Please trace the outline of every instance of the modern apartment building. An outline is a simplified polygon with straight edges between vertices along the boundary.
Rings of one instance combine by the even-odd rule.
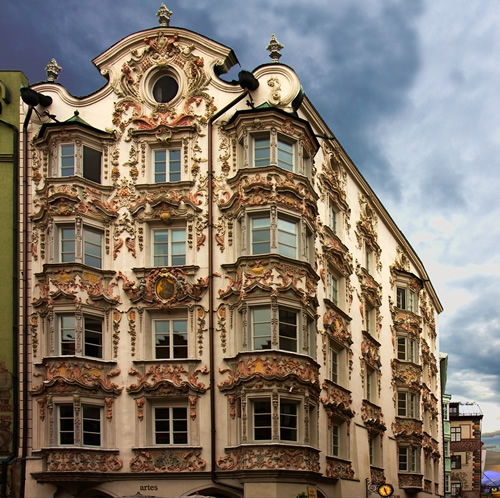
[[[25,137],[27,189],[20,198],[28,206],[25,247],[27,273],[19,320],[23,324],[21,368],[28,378],[21,393],[27,450],[26,496],[157,496],[296,497],[302,493],[325,498],[375,495],[424,496],[443,494],[441,401],[437,315],[443,310],[422,262],[306,95],[294,70],[279,62],[281,46],[273,35],[268,47],[272,60],[230,82],[222,76],[238,62],[232,49],[187,29],[170,26],[170,12],[163,5],[157,13],[161,25],[123,38],[93,61],[108,83],[88,97],[74,97],[56,81],[57,65],[51,69],[49,81],[33,86],[45,106],[31,115]],[[27,114],[36,104],[23,106]]]

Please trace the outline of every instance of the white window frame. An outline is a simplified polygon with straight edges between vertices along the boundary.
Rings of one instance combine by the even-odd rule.
[[[57,248],[56,252],[57,261],[61,263],[81,263],[94,268],[102,269],[104,261],[104,229],[85,223],[79,224],[75,222],[70,223],[64,222],[56,222],[56,232],[55,243]],[[73,230],[73,238],[64,238],[63,233],[67,230]],[[96,243],[92,238],[96,233],[99,237],[99,243]],[[93,251],[97,254],[92,254],[90,250],[97,247],[99,251]],[[77,228],[80,224],[81,228]]]
[[[301,400],[283,395],[279,395],[277,406],[273,403],[271,396],[259,396],[249,398],[249,404],[250,414],[249,418],[250,426],[249,435],[252,442],[257,444],[278,441],[284,443],[298,444],[302,442],[303,437],[301,424],[299,422],[303,417],[303,404]],[[255,407],[257,403],[267,404],[267,411],[258,413],[256,412]],[[262,429],[269,433],[269,437],[256,437],[256,429]],[[287,407],[293,407],[295,411],[288,412],[283,409]],[[295,437],[288,437],[286,434],[290,435],[295,434]],[[278,424],[272,423],[277,419]],[[259,416],[259,422],[257,422],[257,416]],[[264,423],[267,425],[259,425]]]
[[[302,352],[302,314],[300,310],[294,309],[289,306],[281,305],[275,307],[268,305],[254,305],[249,308],[249,339],[250,349],[253,351],[273,349],[289,352]],[[268,338],[271,348],[262,348],[256,349],[256,338]],[[273,344],[273,323],[277,323],[278,333],[278,344]],[[286,314],[291,314],[295,316],[295,324],[286,320]],[[295,345],[295,349],[284,347],[291,340]],[[285,334],[294,327],[295,331],[294,336]],[[264,336],[262,333],[256,334],[259,329],[263,332],[267,332]],[[260,316],[256,317],[258,311]],[[276,312],[276,316],[272,315]]]
[[[398,283],[396,286],[396,307],[400,309],[410,311],[418,315],[418,293],[410,289],[405,285]]]
[[[461,426],[454,426],[450,427],[450,441],[453,442],[460,442],[462,438],[461,435]]]
[[[297,140],[282,134],[277,134],[275,144],[273,135],[268,132],[264,132],[251,135],[251,163],[252,167],[266,167],[273,164],[273,157],[277,163],[275,165],[289,172],[298,172],[298,165]],[[260,154],[261,157],[257,157],[258,151],[263,151],[265,154]],[[264,152],[267,151],[267,156]]]
[[[100,448],[104,447],[104,425],[103,421],[104,413],[103,405],[84,401],[77,407],[73,401],[63,402],[65,401],[56,402],[56,428],[57,446],[62,447]],[[71,417],[67,416],[63,418],[68,421],[67,427],[63,429],[61,409],[64,407],[66,408],[71,407]],[[85,435],[99,434],[99,444],[95,444],[85,443]],[[73,438],[71,443],[62,442],[61,437],[63,432],[66,434],[72,434]],[[98,433],[90,428],[86,422],[89,421],[94,421],[94,425],[97,420],[99,428]],[[99,418],[90,418],[89,410],[98,410],[99,414]],[[70,418],[72,420],[72,424],[69,423]],[[69,425],[72,425],[72,430],[70,429]]]
[[[329,441],[328,446],[328,455],[335,458],[345,459],[349,459],[349,437],[347,431],[347,424],[344,420],[334,417],[330,421],[330,426],[328,430]]]
[[[151,227],[150,238],[151,255],[150,255],[152,266],[157,267],[182,266],[186,265],[187,257],[187,232],[186,227],[180,226],[175,226],[167,228],[156,226],[155,227]],[[156,237],[161,232],[165,232],[167,241],[163,243],[156,242]],[[183,247],[183,252],[179,252],[175,255],[172,249]],[[181,232],[183,235],[183,240],[174,240]],[[166,250],[166,254],[165,252],[156,251],[157,248],[161,248],[162,245]],[[165,258],[163,262],[167,264],[157,264],[161,263],[160,258]],[[182,262],[178,261],[182,258]]]
[[[187,317],[179,316],[171,317],[157,316],[152,319],[153,350],[152,354],[154,359],[169,360],[189,359],[189,338],[188,321]],[[168,324],[168,330],[163,335],[168,335],[168,345],[158,345],[158,339],[160,335],[158,328],[160,324]],[[185,345],[179,346],[175,344],[175,338],[179,336],[185,337]],[[166,357],[159,354],[160,348],[163,352],[168,347],[168,354]],[[178,355],[177,352],[185,348],[186,355]],[[184,330],[180,331],[175,329],[182,323]]]
[[[80,176],[88,180],[98,184],[102,184],[103,158],[103,154],[102,147],[85,143],[79,144],[75,142],[66,142],[59,144],[58,151],[59,156],[57,160],[57,176],[61,177]],[[86,159],[86,156],[91,150],[95,157]],[[94,171],[98,163],[93,162],[98,160],[99,161],[98,168],[98,172]],[[65,165],[64,162],[73,163]],[[72,157],[72,161],[67,160]],[[72,148],[71,152],[67,149]]]
[[[327,355],[327,378],[338,385],[342,386],[346,385],[348,368],[347,361],[347,352],[345,347],[331,338],[328,338]]]
[[[374,404],[378,404],[378,380],[377,371],[370,366],[365,363],[365,399],[370,402]]]
[[[414,337],[407,335],[398,334],[396,344],[397,352],[396,356],[399,361],[410,362],[418,364],[419,358],[418,341]]]
[[[279,210],[276,212],[273,209],[261,211],[248,211],[246,217],[247,234],[243,237],[247,239],[242,243],[246,249],[246,254],[258,256],[269,254],[278,254],[292,259],[311,262],[313,255],[312,232],[305,221],[295,215]],[[257,220],[263,221],[260,225],[256,224]],[[260,237],[254,236],[260,233]]]
[[[409,418],[418,419],[420,414],[419,409],[419,395],[415,393],[408,391],[397,391],[397,416],[403,418]]]
[[[399,446],[398,451],[398,471],[405,473],[419,473],[420,469],[421,461],[420,463],[421,456],[421,452],[420,448],[409,446]]]
[[[155,183],[168,183],[181,181],[183,177],[182,150],[180,145],[166,148],[155,148],[151,149],[153,181]],[[160,153],[165,153],[165,158],[163,162],[157,157]],[[159,165],[164,163],[164,167],[163,171],[159,171]],[[164,179],[160,178],[160,175],[164,175]]]
[[[152,440],[154,446],[164,446],[168,447],[189,446],[190,442],[190,432],[189,411],[187,403],[170,403],[168,404],[155,404],[151,407],[152,419]],[[159,434],[166,434],[170,442],[159,442],[158,439]],[[181,442],[176,441],[176,437],[185,433],[185,439]],[[159,410],[168,411],[168,417],[164,418],[165,414],[160,418]],[[160,421],[164,423],[163,430],[159,430]],[[179,411],[183,411],[183,417],[178,417]],[[182,429],[178,426],[184,426]]]

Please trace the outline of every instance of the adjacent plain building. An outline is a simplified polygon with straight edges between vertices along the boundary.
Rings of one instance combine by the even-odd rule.
[[[443,495],[442,437],[437,318],[442,309],[423,264],[302,89],[297,73],[279,61],[281,46],[273,35],[269,44],[271,60],[250,72],[242,71],[235,82],[220,77],[238,62],[233,50],[190,30],[170,26],[170,12],[163,5],[157,13],[161,25],[123,38],[93,61],[108,83],[88,97],[74,97],[56,81],[58,63],[49,64],[49,79],[32,87],[43,98],[30,117],[24,143],[26,188],[20,200],[28,205],[25,274],[19,320],[23,324],[21,366],[29,381],[22,387],[23,427],[27,438],[26,496],[158,496],[212,495],[230,497],[358,497],[392,492],[400,497]],[[25,118],[35,105],[24,105]]]
[[[450,444],[451,474],[451,497],[475,498],[481,495],[482,486],[481,481],[483,474],[481,452],[482,445],[481,436],[481,423],[483,415],[479,405],[475,402],[465,402],[452,399],[449,405],[449,414],[451,438]]]

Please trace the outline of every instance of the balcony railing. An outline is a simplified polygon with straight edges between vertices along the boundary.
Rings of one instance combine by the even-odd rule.
[[[423,475],[414,473],[403,473],[399,472],[398,475],[398,479],[399,487],[403,489],[408,489],[423,490]]]

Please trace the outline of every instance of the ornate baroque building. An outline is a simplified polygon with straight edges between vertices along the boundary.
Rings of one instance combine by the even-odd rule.
[[[304,93],[295,71],[279,62],[281,46],[273,36],[268,47],[272,60],[230,83],[219,77],[238,62],[231,49],[186,29],[169,26],[170,11],[161,6],[158,27],[127,36],[93,60],[108,84],[88,97],[76,98],[55,81],[59,68],[54,60],[48,67],[49,80],[32,87],[41,102],[23,106],[29,120],[23,153],[27,187],[21,194],[29,210],[24,220],[26,257],[21,312],[21,370],[28,380],[22,385],[23,433],[26,437],[26,496],[120,496],[140,494],[160,497],[201,494],[234,497],[293,497],[306,492],[325,498],[376,495],[379,483],[391,484],[399,497],[443,495],[443,482],[437,316],[442,309],[421,261]]]

